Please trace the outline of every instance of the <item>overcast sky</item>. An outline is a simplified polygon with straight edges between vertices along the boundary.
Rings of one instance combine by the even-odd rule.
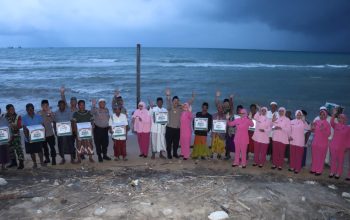
[[[68,46],[133,46],[140,42],[143,46],[168,47],[191,47],[292,50],[331,51],[350,52],[350,0],[344,0],[234,0],[0,0],[0,47],[15,46],[29,47]]]

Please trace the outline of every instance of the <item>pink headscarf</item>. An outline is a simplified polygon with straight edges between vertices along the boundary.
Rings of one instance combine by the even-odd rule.
[[[297,110],[295,113],[295,117],[296,116],[299,114],[297,113],[301,113],[302,117],[303,115],[303,114],[301,110]]]
[[[283,116],[285,116],[286,110],[284,107],[280,107],[278,110],[278,112],[281,111],[285,112],[283,114]]]

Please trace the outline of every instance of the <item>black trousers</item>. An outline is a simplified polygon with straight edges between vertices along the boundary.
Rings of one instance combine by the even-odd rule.
[[[178,156],[177,151],[178,151],[180,136],[180,129],[178,128],[172,128],[167,126],[166,129],[166,136],[165,134],[167,148],[167,152],[168,156],[171,156],[173,152],[173,156]]]
[[[47,159],[51,154],[51,157],[56,157],[57,152],[56,154],[55,143],[56,145],[55,136],[53,135],[51,136],[49,136],[45,138],[45,142],[43,144],[44,155]],[[50,154],[49,151],[49,146],[50,148]]]
[[[96,149],[97,155],[101,156],[101,152],[103,155],[107,155],[107,150],[109,143],[109,137],[108,135],[109,127],[103,128],[96,126],[95,125],[94,132],[94,141]]]

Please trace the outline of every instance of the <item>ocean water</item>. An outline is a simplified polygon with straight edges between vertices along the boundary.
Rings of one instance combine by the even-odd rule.
[[[192,89],[196,94],[196,99],[193,106],[195,111],[199,110],[203,101],[209,102],[209,112],[215,113],[214,103],[215,91],[219,89],[222,93],[222,99],[227,97],[231,94],[235,94],[235,105],[240,104],[248,108],[251,103],[256,103],[262,106],[266,106],[272,101],[276,101],[279,105],[291,110],[304,109],[308,111],[311,119],[317,114],[320,106],[327,102],[337,103],[345,107],[346,111],[350,111],[350,54],[268,51],[220,49],[145,48],[141,48],[141,92],[142,100],[155,99],[159,96],[164,96],[164,90],[169,87],[172,91],[172,95],[178,95],[183,102],[191,97]],[[26,103],[31,102],[39,109],[41,99],[48,99],[55,110],[59,96],[59,88],[63,85],[67,88],[66,94],[67,98],[75,96],[88,102],[93,98],[106,98],[109,108],[115,88],[120,89],[128,110],[132,111],[136,106],[136,48],[31,48],[13,49],[1,48],[0,53],[0,107],[4,110],[6,104],[10,103],[14,104],[18,112],[24,113]]]

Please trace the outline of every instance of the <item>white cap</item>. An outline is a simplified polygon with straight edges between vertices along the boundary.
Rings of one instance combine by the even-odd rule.
[[[98,100],[98,103],[103,102],[107,103],[106,102],[106,100],[102,98]]]
[[[325,106],[321,106],[319,110],[321,111],[322,110],[326,110],[327,112],[327,108]]]
[[[276,105],[277,107],[277,103],[273,101],[273,102],[270,103],[270,105]]]

